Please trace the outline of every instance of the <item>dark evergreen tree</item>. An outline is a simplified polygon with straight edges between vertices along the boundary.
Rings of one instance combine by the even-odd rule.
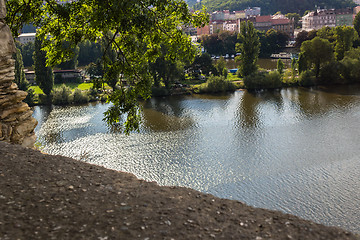
[[[17,84],[19,89],[27,92],[28,94],[24,100],[28,105],[33,106],[34,104],[34,91],[28,87],[30,87],[30,86],[29,82],[26,80],[24,70],[23,61],[20,49],[17,48],[15,54],[14,52],[13,57],[15,61],[15,78],[14,82]]]
[[[52,68],[46,66],[46,52],[41,49],[42,43],[38,38],[36,38],[35,43],[34,61],[35,79],[36,83],[48,98],[48,101],[54,84],[54,78]]]
[[[242,77],[248,76],[249,75],[257,70],[257,60],[259,55],[260,43],[259,38],[255,29],[252,22],[248,21],[248,22],[241,22],[240,32],[238,38],[240,43],[236,44],[236,51],[241,54],[238,58],[240,61],[239,72]]]

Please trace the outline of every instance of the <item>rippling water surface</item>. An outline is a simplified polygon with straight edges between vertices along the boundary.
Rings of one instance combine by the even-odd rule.
[[[102,120],[104,111],[109,107],[104,104],[64,107],[35,107],[34,117],[40,122],[35,132],[44,152],[72,157],[113,169],[130,172],[141,178],[157,182],[162,185],[177,185],[189,187],[221,197],[240,200],[252,206],[279,210],[329,225],[338,226],[360,233],[360,86],[343,87],[308,89],[284,89],[280,91],[266,91],[254,93],[239,91],[227,96],[187,96],[152,99],[144,103],[143,121],[140,132],[126,136],[115,129],[108,128]]]

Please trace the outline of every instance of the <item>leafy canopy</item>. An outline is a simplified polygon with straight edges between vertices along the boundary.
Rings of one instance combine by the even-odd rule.
[[[239,73],[244,77],[253,73],[257,70],[257,65],[256,65],[259,54],[260,48],[260,43],[259,38],[255,29],[252,22],[248,21],[247,22],[243,21],[245,22],[241,22],[240,32],[238,36],[239,41],[236,45],[236,51],[241,54],[236,59],[240,60]]]
[[[108,98],[113,104],[105,114],[105,120],[111,124],[121,120],[121,116],[126,115],[125,132],[138,129],[140,119],[139,112],[140,108],[137,99],[140,96],[145,99],[149,97],[152,80],[149,70],[149,62],[153,62],[161,55],[161,47],[165,47],[168,51],[164,59],[173,61],[180,59],[191,62],[197,51],[187,36],[183,34],[182,27],[191,25],[195,27],[203,26],[208,20],[208,16],[204,9],[201,11],[191,12],[185,2],[181,0],[128,0],[124,1],[104,0],[79,0],[75,2],[61,5],[52,0],[7,0],[8,15],[6,19],[12,30],[13,34],[17,34],[23,23],[33,22],[39,28],[38,36],[43,39],[43,48],[47,53],[47,65],[58,65],[62,61],[71,59],[75,46],[84,40],[97,41],[104,38],[108,44],[105,51],[111,50],[115,52],[115,59],[104,58],[104,68],[109,70],[113,73],[118,73],[125,78],[130,87],[119,86]],[[114,75],[104,73],[104,81],[109,82]],[[67,44],[65,49],[63,43],[66,39]]]

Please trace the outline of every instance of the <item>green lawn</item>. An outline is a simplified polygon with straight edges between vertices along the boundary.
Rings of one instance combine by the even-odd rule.
[[[66,83],[65,85],[73,90],[77,88],[79,88],[81,90],[89,90],[93,85],[93,83]],[[40,86],[31,86],[30,88],[34,90],[35,94],[43,94],[43,91],[38,87]],[[58,88],[62,86],[62,84],[56,84],[55,83],[54,88]]]
[[[231,73],[228,73],[227,78],[228,80],[233,81],[242,81],[242,78],[239,78],[236,73],[235,75]]]

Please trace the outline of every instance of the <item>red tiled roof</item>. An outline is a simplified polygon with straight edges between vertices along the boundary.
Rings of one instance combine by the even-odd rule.
[[[290,22],[290,20],[288,19],[271,19],[271,23],[274,25],[289,24]]]
[[[265,16],[257,16],[256,18],[256,22],[270,22],[271,20],[271,15],[267,15]]]

